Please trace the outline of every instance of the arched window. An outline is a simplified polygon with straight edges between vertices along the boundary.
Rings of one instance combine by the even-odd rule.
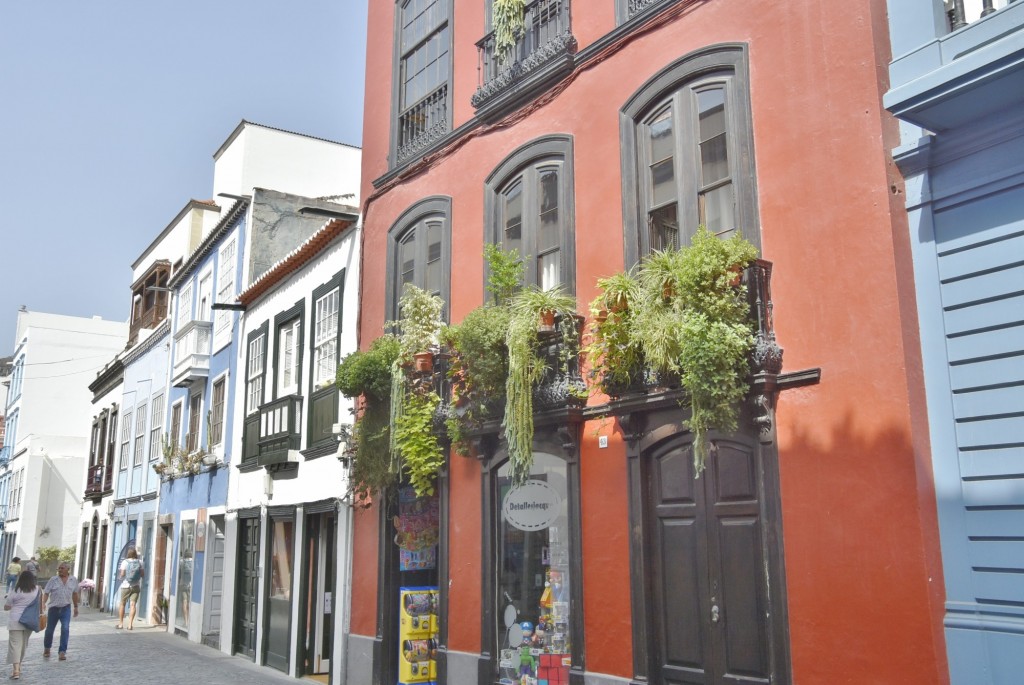
[[[447,304],[450,300],[450,268],[451,199],[447,197],[432,197],[418,202],[403,213],[391,228],[388,235],[388,273],[386,291],[386,307],[388,320],[398,320],[398,302],[405,284],[410,283],[441,297]]]
[[[745,47],[738,45],[713,46],[685,56],[654,76],[630,98],[620,112],[624,193],[623,202],[626,265],[630,265],[652,251],[685,246],[701,224],[723,238],[737,232],[756,245],[760,244],[756,200],[756,187]]]
[[[509,155],[485,181],[486,240],[507,250],[516,249],[525,261],[525,281],[547,289],[560,285],[570,294],[575,291],[573,142],[571,136],[551,135],[532,141]]]

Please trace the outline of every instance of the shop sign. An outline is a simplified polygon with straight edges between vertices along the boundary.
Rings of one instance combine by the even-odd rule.
[[[561,510],[561,501],[557,492],[546,481],[530,480],[523,485],[508,492],[504,499],[502,510],[503,518],[515,528],[525,531],[536,531],[545,529],[555,522]]]

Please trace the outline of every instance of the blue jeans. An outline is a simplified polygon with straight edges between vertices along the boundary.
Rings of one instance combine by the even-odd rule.
[[[50,650],[53,642],[53,634],[58,620],[61,626],[59,646],[58,651],[61,653],[66,653],[68,645],[69,635],[69,628],[72,612],[71,604],[60,607],[49,607],[47,615],[47,626],[44,632],[44,650]]]
[[[8,574],[6,577],[7,582],[6,591],[7,594],[10,594],[16,583],[19,575],[12,574]]]

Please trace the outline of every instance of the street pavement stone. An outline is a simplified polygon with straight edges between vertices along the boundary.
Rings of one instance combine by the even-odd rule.
[[[78,618],[72,619],[67,661],[58,661],[59,624],[55,631],[51,657],[43,658],[43,631],[30,636],[22,671],[21,683],[71,683],[78,685],[173,685],[188,683],[199,685],[295,685],[296,680],[271,668],[258,666],[243,657],[226,655],[210,647],[193,643],[168,631],[165,626],[154,627],[136,621],[133,631],[116,630],[117,619],[97,610],[83,607]],[[12,668],[6,664],[8,613],[0,609],[0,657],[4,664],[0,670],[0,681],[8,681]]]

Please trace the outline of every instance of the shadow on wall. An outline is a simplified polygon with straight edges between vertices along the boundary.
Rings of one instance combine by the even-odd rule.
[[[780,440],[779,455],[788,600],[795,674],[808,682],[826,682],[833,671],[824,655],[843,655],[850,668],[871,670],[881,653],[896,671],[924,678],[946,662],[942,633],[942,605],[945,598],[937,526],[934,483],[927,444],[914,445],[905,430],[893,424],[869,431],[859,428],[849,413],[828,432],[809,432],[799,425]]]

